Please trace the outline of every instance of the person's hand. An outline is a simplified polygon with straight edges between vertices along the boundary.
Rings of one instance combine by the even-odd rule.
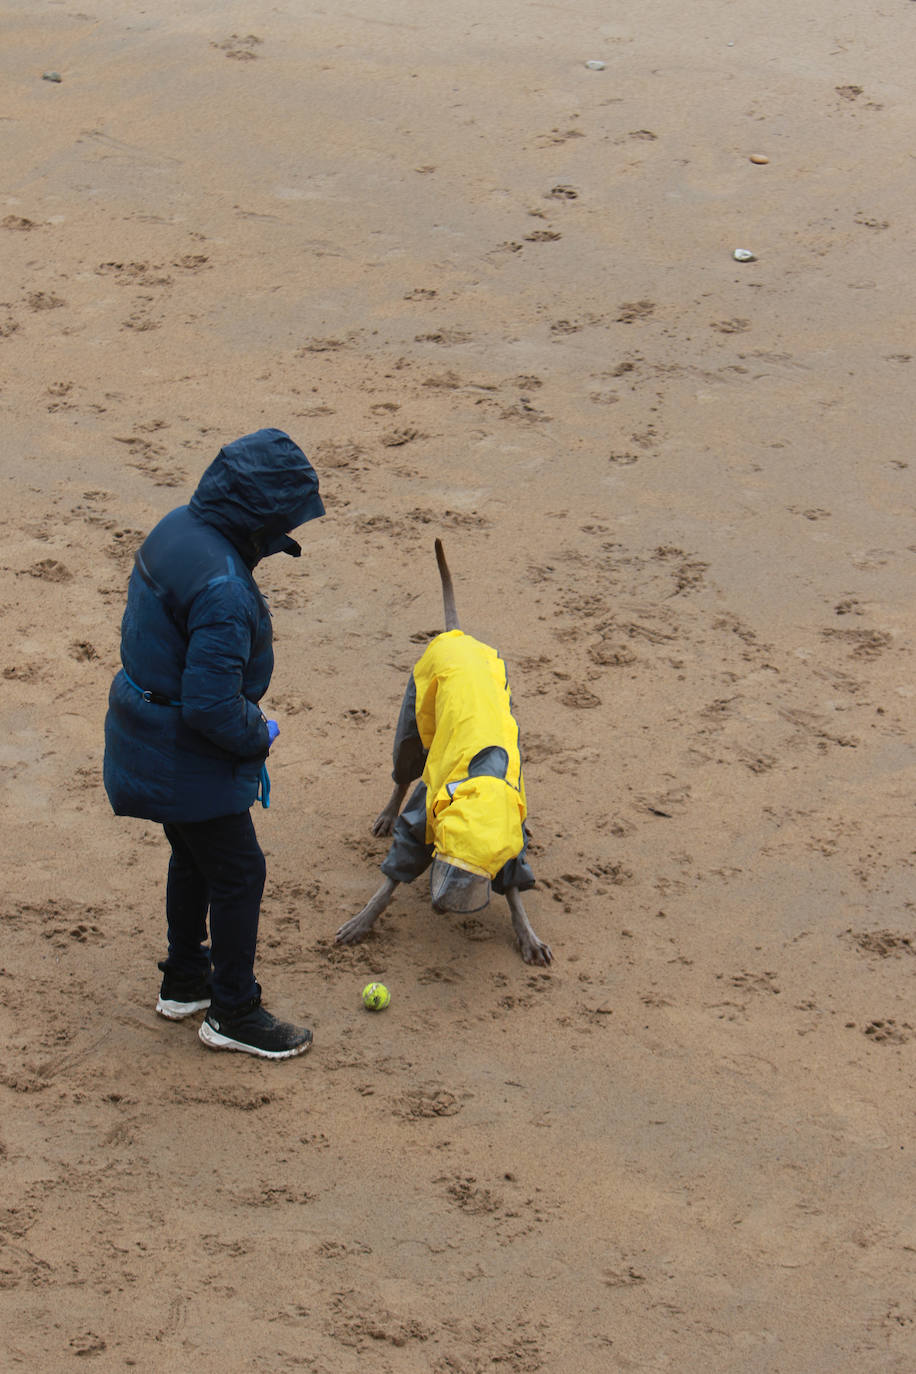
[[[279,727],[276,721],[272,720],[268,720],[266,721],[268,732],[268,748],[270,748],[279,734]]]

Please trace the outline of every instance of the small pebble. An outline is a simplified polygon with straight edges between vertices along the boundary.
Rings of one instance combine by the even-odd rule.
[[[751,262],[756,260],[755,255],[749,250],[741,248],[734,249],[733,257],[737,262]]]
[[[749,159],[751,163],[759,165],[765,165],[769,163],[769,157],[763,154],[756,153],[751,155]]]
[[[589,60],[585,63],[586,69],[597,71],[604,71],[606,65],[603,61],[597,60]]]
[[[43,73],[42,78],[43,80],[56,83],[62,83],[62,77],[58,72],[50,71]]]

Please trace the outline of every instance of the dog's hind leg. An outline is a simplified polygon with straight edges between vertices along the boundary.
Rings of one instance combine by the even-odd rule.
[[[510,909],[512,923],[518,947],[525,962],[531,964],[550,965],[553,956],[550,948],[538,938],[529,922],[518,887],[508,888],[505,895]]]
[[[335,938],[335,943],[356,943],[363,939],[371,929],[378,918],[388,906],[398,883],[394,880],[386,876],[381,886],[362,910],[338,929]]]

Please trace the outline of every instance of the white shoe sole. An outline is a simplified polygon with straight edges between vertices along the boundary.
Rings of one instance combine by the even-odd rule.
[[[311,1048],[312,1040],[292,1049],[280,1051],[268,1051],[234,1039],[215,1030],[205,1018],[198,1032],[201,1042],[209,1048],[217,1050],[233,1050],[272,1060],[279,1060],[299,1056]]]
[[[158,1014],[168,1019],[181,1020],[199,1011],[208,1009],[210,1005],[210,998],[189,1002],[179,1002],[159,997],[155,1009]]]

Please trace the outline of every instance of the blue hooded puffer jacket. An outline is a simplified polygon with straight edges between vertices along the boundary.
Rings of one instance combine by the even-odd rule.
[[[104,782],[114,813],[158,821],[200,821],[248,810],[257,798],[262,765],[268,751],[268,726],[257,704],[268,688],[273,668],[271,617],[251,573],[260,558],[276,552],[300,553],[288,532],[324,513],[316,474],[301,449],[280,429],[263,429],[225,446],[204,474],[189,504],[171,512],[154,528],[137,553],[122,624],[121,669],[112,683],[105,726]]]

